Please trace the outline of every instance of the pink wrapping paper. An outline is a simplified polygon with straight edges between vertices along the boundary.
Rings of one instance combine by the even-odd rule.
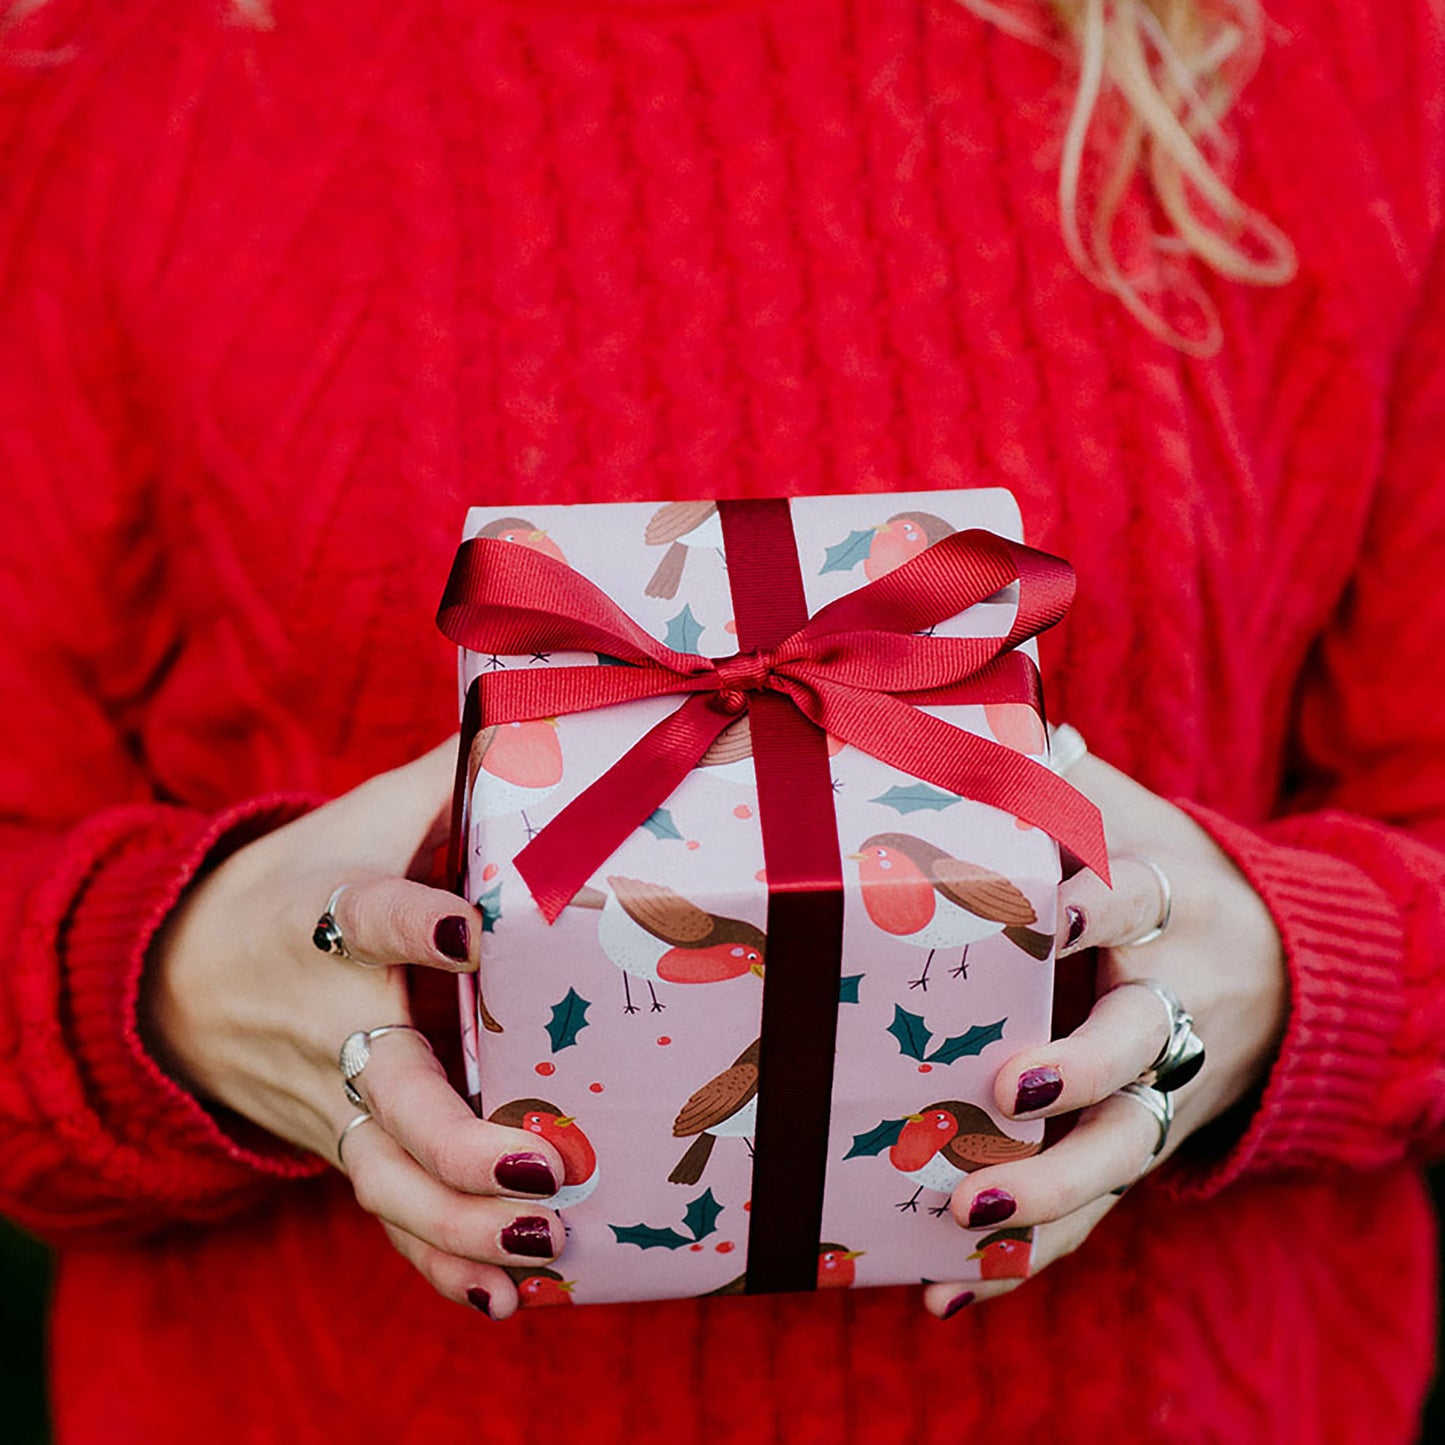
[[[461,980],[467,1084],[479,1113],[546,1136],[565,1159],[568,1177],[552,1201],[568,1227],[567,1249],[551,1269],[517,1271],[524,1306],[740,1293],[745,1273],[767,900],[756,790],[745,723],[726,731],[701,765],[614,854],[552,927],[546,924],[510,861],[528,839],[678,703],[666,698],[483,731],[472,750],[464,808],[466,891],[487,920],[481,974]],[[844,957],[818,1287],[965,1280],[1027,1269],[1027,1230],[961,1231],[943,1208],[967,1168],[1037,1149],[1043,1125],[1006,1122],[993,1110],[992,1079],[1005,1058],[1049,1036],[1058,849],[1048,835],[988,806],[961,799],[830,740],[835,809],[845,880]],[[707,502],[472,509],[464,536],[500,536],[561,558],[607,591],[643,627],[673,648],[719,657],[736,651],[721,527]],[[1018,540],[1018,508],[1007,491],[993,490],[793,499],[791,511],[810,613],[900,564],[946,531],[980,527]],[[1029,708],[1007,705],[930,707],[936,717],[1043,758],[1044,729]],[[938,636],[1004,636],[1016,612],[1011,589],[937,627]],[[485,669],[600,663],[595,654],[488,657],[462,652],[462,691]]]

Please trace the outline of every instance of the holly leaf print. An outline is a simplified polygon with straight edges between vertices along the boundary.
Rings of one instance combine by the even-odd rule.
[[[840,977],[839,998],[839,1003],[859,1004],[859,986],[864,975],[858,974],[856,975],[844,976]]]
[[[585,1016],[591,1002],[582,998],[571,987],[562,1000],[552,1006],[551,1019],[546,1027],[554,1054],[577,1043],[577,1035],[589,1024]]]
[[[660,840],[681,840],[683,836],[676,826],[669,810],[665,807],[659,807],[640,825]]]
[[[664,643],[675,651],[691,654],[700,654],[699,642],[704,629],[691,612],[690,605],[685,605],[683,610],[667,621]]]
[[[490,889],[482,893],[477,899],[475,905],[482,914],[482,928],[484,934],[494,932],[502,916],[502,911],[500,901],[502,886],[500,881]]]
[[[896,1143],[901,1134],[904,1124],[903,1118],[882,1121],[873,1129],[854,1137],[853,1144],[848,1153],[844,1156],[845,1160],[857,1157],[876,1156]]]
[[[709,1188],[704,1194],[691,1202],[687,1207],[684,1217],[684,1226],[691,1231],[695,1241],[699,1241],[716,1231],[716,1222],[724,1208],[718,1204]]]
[[[926,1061],[950,1064],[960,1058],[979,1054],[987,1045],[1002,1039],[1006,1018],[987,1025],[970,1027],[964,1034],[947,1038],[928,1057]]]
[[[696,1242],[690,1237],[670,1228],[657,1228],[644,1224],[623,1227],[609,1224],[619,1244],[633,1244],[641,1249],[662,1248],[674,1250]]]
[[[932,1036],[922,1017],[904,1010],[896,1003],[893,1022],[886,1030],[897,1039],[902,1054],[920,1062],[924,1060],[924,1052]]]
[[[845,540],[826,549],[825,562],[819,575],[837,571],[851,571],[867,557],[875,534],[872,529],[852,531]]]
[[[636,665],[610,654],[599,652],[596,654],[598,667],[629,667]]]
[[[899,814],[905,815],[922,810],[941,811],[961,801],[959,795],[939,790],[921,782],[914,782],[907,785],[895,785],[879,796],[869,801],[893,807]]]

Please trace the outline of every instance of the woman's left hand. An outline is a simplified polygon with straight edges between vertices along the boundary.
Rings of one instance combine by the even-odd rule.
[[[1110,848],[1113,891],[1087,871],[1062,886],[1059,903],[1059,957],[1098,949],[1097,998],[1088,1019],[1066,1038],[1016,1055],[1001,1067],[995,1083],[995,1103],[1005,1118],[1034,1119],[1080,1112],[1073,1130],[1038,1156],[974,1171],[955,1189],[950,1206],[959,1225],[976,1229],[1036,1226],[1030,1275],[1077,1249],[1119,1199],[1112,1191],[1140,1177],[1159,1141],[1159,1124],[1145,1106],[1117,1092],[1151,1067],[1168,1038],[1168,1008],[1152,989],[1121,986],[1145,979],[1163,982],[1179,997],[1208,1052],[1196,1077],[1173,1092],[1174,1119],[1159,1161],[1262,1084],[1280,1047],[1288,1009],[1288,983],[1279,936],[1269,912],[1237,868],[1187,815],[1090,754],[1069,770],[1069,781],[1101,807]],[[925,1308],[944,1319],[968,1302],[1006,1293],[1024,1281],[1012,1278],[928,1286]],[[1128,946],[1158,922],[1162,901],[1159,881],[1140,857],[1158,864],[1172,885],[1172,915],[1164,934],[1145,944]]]

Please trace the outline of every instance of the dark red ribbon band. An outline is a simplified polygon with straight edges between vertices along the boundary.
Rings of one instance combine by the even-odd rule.
[[[909,774],[1042,827],[1108,881],[1102,823],[1094,806],[1045,767],[1015,752],[920,712],[920,705],[1014,701],[1041,707],[1037,671],[1017,645],[1062,618],[1073,597],[1073,573],[1061,560],[980,531],[953,534],[893,572],[808,616],[788,505],[784,500],[719,503],[741,652],[720,660],[679,653],[658,643],[592,583],[555,559],[501,540],[469,540],[459,551],[437,619],[448,638],[473,651],[502,654],[594,650],[631,665],[623,667],[553,667],[483,674],[468,695],[468,728],[587,711],[645,697],[686,693],[688,699],[550,822],[518,855],[515,864],[550,922],[629,834],[666,800],[724,728],[746,709],[750,716],[768,889],[767,948],[747,1278],[749,1293],[815,1288],[825,1182],[843,922],[843,888],[825,733],[833,734]],[[1006,638],[958,639],[917,635],[1018,582],[1017,616]]]

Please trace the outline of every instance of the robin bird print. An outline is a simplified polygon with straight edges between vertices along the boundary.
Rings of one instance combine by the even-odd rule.
[[[1027,1278],[1031,1272],[1033,1233],[1032,1227],[1014,1227],[994,1231],[980,1241],[978,1247],[968,1258],[980,1261],[980,1278],[985,1279]]]
[[[916,1212],[918,1195],[926,1188],[950,1196],[962,1178],[975,1169],[1030,1157],[1039,1151],[1039,1144],[1016,1140],[1003,1132],[983,1108],[961,1101],[943,1101],[928,1105],[920,1112],[906,1116],[897,1141],[889,1148],[889,1163],[917,1188],[911,1198],[896,1207]],[[941,1207],[929,1209],[936,1216],[947,1211],[947,1199]]]
[[[573,1294],[576,1282],[567,1280],[557,1271],[549,1268],[535,1268],[523,1266],[503,1266],[516,1285],[520,1309],[576,1304]]]
[[[596,1187],[599,1174],[597,1158],[591,1141],[573,1116],[566,1115],[555,1105],[537,1098],[522,1098],[505,1103],[488,1116],[490,1122],[535,1133],[553,1145],[561,1158],[564,1170],[563,1182],[554,1195],[537,1202],[559,1211],[576,1205],[588,1197]]]
[[[567,562],[564,554],[547,533],[524,519],[516,517],[505,517],[489,523],[476,534],[478,538],[500,540],[514,543],[542,553],[560,562]]]
[[[652,996],[652,1012],[665,1008],[656,996],[655,983],[698,984],[721,982],[751,974],[762,978],[766,951],[766,934],[749,922],[711,914],[667,886],[619,876],[609,876],[610,895],[591,888],[583,888],[569,905],[602,910],[597,934],[603,950],[623,973],[626,1013],[638,1012],[630,997],[629,975],[646,979]]]
[[[752,1140],[756,1116],[760,1041],[754,1041],[728,1068],[693,1093],[677,1115],[673,1127],[674,1137],[694,1140],[670,1175],[669,1182],[693,1186],[700,1180],[711,1154],[716,1137],[724,1135]]]
[[[876,529],[864,565],[864,573],[869,581],[877,580],[918,555],[929,546],[952,534],[956,529],[942,519],[929,512],[900,512]]]
[[[1031,927],[1037,920],[1035,909],[1020,889],[1003,875],[956,858],[934,844],[905,833],[881,833],[868,838],[849,859],[858,863],[862,897],[869,917],[879,928],[929,951],[921,977],[910,981],[909,987],[926,989],[931,958],[939,948],[963,947],[962,959],[952,975],[967,977],[967,947],[999,932],[1035,960],[1047,959],[1053,944],[1051,936]]]
[[[495,818],[520,813],[529,838],[534,831],[526,815],[526,808],[546,798],[559,784],[563,775],[563,757],[556,718],[510,722],[482,728],[474,738],[469,755],[468,770],[473,816]]]
[[[847,1249],[844,1245],[831,1242],[821,1242],[818,1247],[818,1265],[816,1284],[817,1289],[848,1288],[856,1282],[856,1260],[864,1255],[867,1251]],[[747,1277],[745,1272],[701,1297],[716,1297],[745,1294]]]
[[[651,518],[645,530],[644,541],[649,546],[668,546],[644,591],[647,597],[670,599],[676,596],[682,579],[690,547],[705,546],[722,550],[723,538],[716,501],[677,501],[664,504]]]
[[[752,764],[753,750],[750,718],[746,711],[722,730],[699,759],[696,767],[705,771],[702,775],[708,778],[752,786],[757,781]],[[829,758],[835,757],[846,745],[842,739],[826,733],[826,745]]]

